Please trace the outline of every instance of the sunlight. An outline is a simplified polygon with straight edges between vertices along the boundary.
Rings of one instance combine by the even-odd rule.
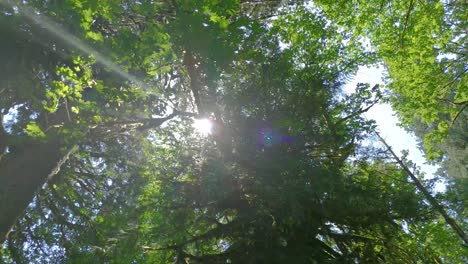
[[[6,4],[13,8],[23,16],[28,19],[40,25],[52,35],[61,40],[68,45],[77,49],[88,55],[93,57],[99,63],[111,71],[133,84],[139,86],[144,89],[147,89],[147,85],[138,79],[137,77],[130,74],[113,61],[103,54],[94,49],[83,41],[67,31],[63,29],[63,27],[47,17],[43,14],[39,14],[31,8],[24,5],[14,5],[8,1],[4,4]],[[0,0],[1,3],[5,2]]]
[[[212,133],[212,129],[213,125],[211,121],[208,119],[196,119],[193,124],[193,126],[197,132],[198,132],[203,135],[208,135]]]

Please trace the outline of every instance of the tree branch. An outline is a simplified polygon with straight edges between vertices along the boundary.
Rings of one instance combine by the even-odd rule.
[[[468,104],[465,104],[458,112],[453,119],[451,123],[451,126],[453,126],[455,122],[460,115],[468,105]]]
[[[349,119],[362,114],[368,111],[369,110],[376,104],[380,101],[381,97],[378,97],[367,107],[363,109],[361,108],[357,111],[345,117],[338,120],[336,124],[338,124],[342,122],[344,122]]]
[[[405,32],[407,28],[410,16],[412,11],[414,7],[414,2],[415,1],[411,0],[405,17],[405,21],[403,27],[403,31],[402,31],[400,39],[401,43],[401,47],[405,46],[404,45],[404,38]]]
[[[184,246],[199,240],[204,240],[220,235],[224,232],[225,232],[230,228],[240,222],[239,220],[234,220],[226,224],[221,224],[219,225],[215,228],[201,235],[197,236],[185,241],[178,244],[162,247],[160,248],[144,247],[144,249],[149,250],[155,251],[168,250],[175,250],[182,249]]]
[[[200,83],[198,79],[199,79],[200,75],[197,71],[195,64],[195,59],[193,55],[190,50],[185,50],[184,59],[184,64],[188,72],[188,73],[190,80],[190,88],[194,97],[195,102],[199,114],[202,115],[204,114],[204,109],[201,102],[200,95]]]

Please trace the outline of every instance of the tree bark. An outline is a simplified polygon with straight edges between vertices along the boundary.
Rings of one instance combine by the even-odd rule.
[[[56,138],[44,143],[35,143],[29,144],[25,148],[4,156],[0,164],[0,244],[7,238],[10,231],[16,222],[22,215],[29,204],[33,200],[37,190],[52,177],[57,174],[61,167],[68,159],[71,153],[71,148],[64,150],[68,146],[60,139]]]

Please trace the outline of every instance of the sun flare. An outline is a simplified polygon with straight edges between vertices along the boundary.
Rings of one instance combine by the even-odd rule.
[[[213,126],[212,122],[208,119],[196,119],[193,124],[193,126],[197,132],[203,135],[208,135],[212,133],[212,128]]]

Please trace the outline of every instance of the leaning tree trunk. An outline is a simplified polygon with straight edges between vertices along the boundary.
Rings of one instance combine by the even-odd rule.
[[[435,210],[442,215],[448,225],[451,227],[464,243],[466,245],[468,245],[468,236],[460,226],[453,218],[449,216],[444,206],[440,204],[422,184],[419,180],[403,161],[400,159],[387,143],[380,135],[377,131],[376,133],[380,140],[409,177],[411,178],[415,185],[418,190],[423,194],[426,199]]]
[[[23,214],[25,210],[33,199],[38,189],[60,170],[60,168],[70,156],[71,148],[67,150],[63,140],[57,139],[52,139],[45,143],[34,143],[25,148],[4,156],[0,163],[0,244],[7,238],[8,234],[16,222]]]

